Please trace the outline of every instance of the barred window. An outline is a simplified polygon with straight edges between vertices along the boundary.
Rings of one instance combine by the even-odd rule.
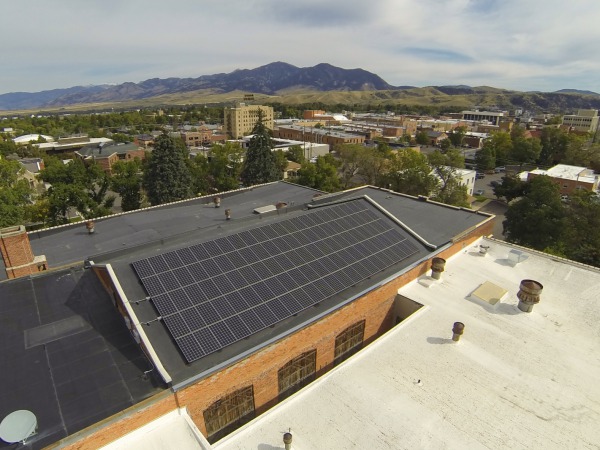
[[[299,390],[314,380],[316,371],[316,350],[311,350],[291,360],[278,370],[279,397],[279,401],[281,401]]]
[[[336,337],[335,346],[334,365],[337,365],[361,349],[364,337],[365,320],[356,323],[347,328]]]
[[[220,399],[214,403],[207,409],[203,413],[209,442],[213,443],[225,436],[254,418],[255,414],[254,398],[253,393],[253,387],[252,385],[236,391]]]

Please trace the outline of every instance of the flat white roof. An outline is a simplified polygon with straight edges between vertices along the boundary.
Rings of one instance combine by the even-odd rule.
[[[104,450],[129,450],[133,449],[154,450],[175,450],[186,449],[207,450],[211,448],[208,442],[197,428],[187,413],[185,409],[175,410],[163,416],[101,448]]]
[[[581,181],[591,183],[595,182],[595,177],[592,171],[584,167],[559,164],[546,170],[538,169],[531,171],[531,173],[542,175],[546,175],[551,177],[565,179]]]
[[[597,324],[600,317],[600,271],[525,250],[528,257],[513,267],[507,257],[513,247],[495,240],[480,240],[449,259],[440,281],[425,286],[431,279],[417,280],[399,290],[401,294],[425,306],[372,344],[307,387],[236,432],[213,445],[216,450],[283,448],[282,435],[291,428],[294,450],[323,449],[405,449],[430,448],[506,449],[595,448],[600,442],[600,332]],[[530,314],[518,311],[516,294],[522,279],[534,279],[545,285],[539,302]],[[508,292],[495,307],[469,298],[486,281]],[[452,341],[452,326],[457,320],[465,324],[464,334],[458,343]],[[491,246],[484,257],[479,252],[479,243]]]

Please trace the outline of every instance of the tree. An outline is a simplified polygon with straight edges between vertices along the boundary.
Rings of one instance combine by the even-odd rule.
[[[420,131],[416,133],[416,135],[415,139],[417,144],[424,145],[429,145],[430,141],[428,135],[426,131]]]
[[[512,150],[512,144],[511,135],[503,131],[498,132],[492,132],[490,137],[484,142],[482,150],[478,151],[478,155],[483,150],[485,150],[485,154],[488,155],[488,162],[490,157],[494,158],[494,163],[500,165],[505,165]],[[495,165],[490,168],[493,169]]]
[[[187,162],[187,150],[182,143],[178,143],[172,138],[164,134],[155,139],[154,149],[147,163],[143,178],[143,185],[147,193],[150,204],[155,205],[184,199],[190,197],[191,177]]]
[[[462,147],[462,143],[467,130],[465,126],[459,126],[454,129],[452,133],[448,133],[448,138],[451,144],[455,147]]]
[[[483,172],[494,169],[496,166],[496,159],[493,148],[484,144],[483,148],[478,151],[475,155],[475,160],[476,166],[478,171]]]
[[[115,197],[107,194],[110,181],[108,176],[97,163],[92,163],[87,165],[79,159],[72,160],[67,164],[54,157],[47,157],[45,161],[45,167],[40,173],[40,178],[51,185],[45,196],[48,201],[48,224],[53,225],[68,223],[68,208],[74,208],[85,218],[99,217],[110,214]]]
[[[431,173],[431,168],[425,155],[412,149],[402,148],[395,154],[390,157],[389,168],[382,181],[383,185],[397,192],[415,196],[422,195],[429,196],[437,183],[436,179]]]
[[[216,144],[212,146],[210,154],[210,160],[207,167],[208,171],[208,191],[219,192],[230,190],[238,188],[243,165],[243,159],[244,151],[240,145],[236,143],[228,142],[224,144]]]
[[[272,151],[274,147],[272,140],[270,131],[263,122],[263,113],[259,108],[257,121],[252,131],[252,136],[249,143],[243,168],[241,172],[241,178],[243,183],[247,186],[275,181],[281,178],[281,174],[277,166],[277,161],[275,156]]]
[[[330,192],[334,192],[340,189],[340,181],[335,160],[331,154],[317,157],[316,162],[312,163],[307,161],[304,162],[298,172],[298,177],[297,182],[299,184],[323,191]]]
[[[31,197],[33,192],[27,180],[20,177],[26,171],[19,162],[2,159],[0,159],[0,227],[4,227],[23,224],[27,217],[27,209],[31,203]]]
[[[110,181],[111,188],[121,196],[121,208],[124,212],[139,209],[141,206],[142,200],[141,187],[142,179],[140,171],[141,167],[141,162],[137,158],[130,161],[119,161],[112,165],[112,170],[113,174]]]
[[[295,162],[299,164],[303,164],[304,163],[306,159],[305,157],[303,148],[299,145],[293,145],[288,148],[287,155],[287,159],[291,161]]]
[[[567,226],[564,231],[564,244],[562,247],[567,257],[576,261],[595,266],[600,268],[600,200],[596,193],[588,191],[582,190],[572,194],[568,203],[565,207],[568,211],[566,215]]]
[[[568,148],[569,140],[567,133],[558,128],[550,127],[546,127],[542,129],[541,136],[541,149],[538,161],[540,164],[549,166],[558,163],[563,160]]]
[[[504,233],[508,241],[542,251],[547,250],[558,252],[565,228],[565,210],[561,200],[559,186],[548,176],[537,176],[527,183],[524,196],[511,205],[505,214]]]
[[[535,163],[539,158],[541,151],[541,147],[540,140],[536,138],[525,138],[524,131],[521,127],[514,127],[511,136],[512,147],[508,155],[508,159],[512,162],[521,164],[528,163]]]
[[[433,199],[440,202],[457,206],[469,206],[468,201],[467,187],[462,184],[458,169],[464,168],[464,158],[458,149],[452,149],[444,154],[437,150],[428,157],[431,168],[438,180],[437,186],[433,191]]]
[[[494,194],[497,198],[504,197],[507,203],[510,203],[513,199],[518,198],[523,196],[525,192],[526,182],[521,181],[517,175],[505,175],[502,179],[502,183],[493,188]]]

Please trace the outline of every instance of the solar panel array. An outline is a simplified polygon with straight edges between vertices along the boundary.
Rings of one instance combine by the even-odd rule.
[[[417,252],[418,248],[389,220],[375,213],[365,201],[353,201],[320,208],[300,216],[137,261],[132,264],[148,294],[188,363],[192,362],[281,321],[336,294]]]

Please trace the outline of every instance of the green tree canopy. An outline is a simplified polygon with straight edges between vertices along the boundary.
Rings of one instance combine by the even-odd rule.
[[[525,192],[526,182],[521,181],[517,175],[506,175],[502,177],[502,183],[493,188],[494,194],[497,198],[504,197],[507,203],[510,203],[512,200],[523,196]]]
[[[155,139],[154,149],[147,163],[143,178],[143,185],[147,193],[148,198],[151,204],[155,205],[184,199],[190,197],[191,179],[190,171],[187,163],[188,155],[187,150],[182,142],[177,142],[168,135],[164,134]]]
[[[426,131],[418,131],[416,134],[415,139],[416,143],[422,145],[429,145],[430,141],[428,135]]]
[[[276,157],[272,150],[274,147],[272,140],[270,131],[263,122],[263,112],[259,110],[258,115],[258,119],[252,131],[252,136],[250,140],[241,174],[241,181],[247,186],[275,181],[280,179],[282,174],[279,170]]]
[[[23,224],[27,217],[27,209],[31,203],[31,198],[33,191],[30,187],[28,181],[20,177],[26,171],[19,162],[2,159],[0,159],[0,227],[4,227]]]
[[[108,176],[97,163],[85,164],[79,159],[75,159],[66,164],[56,157],[47,157],[45,161],[45,168],[40,172],[40,176],[43,181],[52,184],[45,195],[48,202],[48,212],[49,216],[47,222],[51,225],[57,225],[67,222],[67,213],[70,208],[74,208],[85,218],[94,218],[110,214],[115,197],[107,194],[110,181]]]
[[[455,147],[461,147],[463,142],[463,140],[467,130],[465,126],[460,126],[455,128],[452,132],[448,133],[448,138],[451,144]]]
[[[559,186],[548,176],[537,176],[527,183],[524,196],[510,205],[505,215],[504,228],[504,233],[508,241],[538,250],[556,249],[560,247],[565,227],[565,210],[561,201]]]
[[[397,192],[415,196],[422,195],[429,196],[437,184],[437,180],[431,173],[431,168],[425,155],[412,149],[402,148],[396,153],[391,155],[389,162],[389,168],[382,181],[383,185]]]
[[[464,168],[464,158],[459,149],[451,149],[444,154],[437,150],[433,153],[429,155],[428,160],[433,172],[439,181],[433,191],[433,199],[440,202],[457,206],[469,206],[468,201],[467,187],[461,184],[461,177],[458,170]]]
[[[316,162],[312,163],[307,161],[304,162],[298,172],[298,176],[297,183],[303,185],[327,192],[334,192],[340,189],[340,180],[338,176],[337,163],[335,159],[330,153],[326,155],[317,157]]]
[[[110,181],[111,188],[121,196],[121,207],[123,211],[129,211],[139,209],[142,203],[141,182],[142,184],[141,167],[141,162],[137,158],[130,161],[119,161],[112,165],[112,170],[113,174]]]

